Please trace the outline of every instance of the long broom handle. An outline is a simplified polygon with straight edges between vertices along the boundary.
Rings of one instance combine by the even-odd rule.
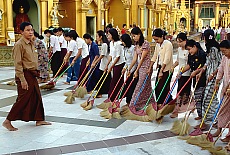
[[[102,75],[95,86],[90,95],[88,99],[89,100],[92,96],[94,92],[103,78],[106,72],[104,71]]]
[[[164,101],[162,105],[165,105],[168,101],[172,92],[174,89],[179,79],[178,76],[174,81],[172,86],[170,90],[167,95],[167,96]],[[184,68],[183,66],[180,71],[180,75],[182,75],[182,72]]]
[[[96,93],[93,98],[95,99],[97,96],[104,83],[107,78],[107,77],[109,74],[109,73],[108,71],[102,82]]]
[[[173,73],[170,73],[161,91],[160,94],[157,99],[156,102],[158,102],[167,84],[172,74]]]
[[[77,86],[83,86],[84,83],[87,78],[92,70],[92,68],[90,68],[90,71],[89,69],[87,73],[81,81],[79,85]]]
[[[140,95],[142,92],[144,88],[146,83],[149,76],[148,74],[147,74],[145,79],[139,92],[138,93],[138,94],[135,100],[134,105],[135,106],[138,100]]]
[[[61,78],[62,74],[63,76],[64,74],[71,66],[70,64],[60,75],[53,80],[53,81],[57,82],[56,81]]]
[[[130,76],[128,76],[125,81],[122,85],[120,89],[113,102],[112,105],[113,106],[118,98],[120,98],[124,87],[129,77]]]
[[[216,88],[213,93],[212,97],[209,104],[207,108],[204,116],[200,125],[200,129],[201,128],[203,124],[208,112],[210,107],[211,107],[211,105],[216,93]]]
[[[55,79],[58,75],[64,66],[65,64],[65,62],[63,61],[59,69],[55,75],[53,79]]]
[[[116,88],[120,82],[123,77],[124,74],[123,71],[118,81],[117,82],[117,83],[114,88],[112,92],[109,97],[109,100],[111,98],[114,93]]]
[[[136,78],[133,78],[126,90],[122,96],[119,101],[119,105],[120,104],[122,100],[125,96],[130,88],[135,79]],[[118,107],[118,106],[117,105],[117,107]]]
[[[92,70],[84,84],[84,87],[86,87],[87,82],[88,82],[96,69],[97,64]]]
[[[222,99],[221,99],[217,109],[216,108],[215,114],[213,118],[212,123],[207,134],[207,137],[209,133],[210,133],[215,121],[216,121],[218,115],[220,111],[219,110],[223,102],[224,98],[224,97],[223,95]]]
[[[78,80],[73,89],[73,92],[75,90],[79,83],[78,81],[82,81],[80,80],[84,77],[83,76],[87,69],[89,65],[89,64],[88,62],[84,69]]]
[[[215,144],[221,136],[225,130],[230,124],[230,121],[229,121],[221,132],[216,139],[213,144],[215,145]]]
[[[147,106],[149,103],[154,93],[157,86],[158,86],[160,80],[159,78],[156,84],[149,97],[145,105],[142,109],[144,110],[148,107]]]

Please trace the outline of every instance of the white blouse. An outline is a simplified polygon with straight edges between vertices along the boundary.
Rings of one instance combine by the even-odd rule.
[[[77,44],[77,48],[80,49],[82,49],[82,58],[86,58],[89,54],[88,46],[87,45],[83,39],[78,37],[76,40]]]
[[[182,49],[180,46],[178,49],[177,60],[179,64],[179,71],[183,66],[184,68],[187,64],[188,60],[188,56],[189,52],[186,50],[182,50]],[[190,70],[186,71],[186,72],[181,75],[183,76],[190,76],[191,74]]]
[[[119,57],[120,57],[118,61],[115,65],[116,66],[121,64],[125,62],[123,47],[121,44],[122,44],[121,41],[112,42],[111,40],[110,45],[110,55],[112,58],[112,63],[114,63],[115,59]]]
[[[100,70],[104,71],[108,62],[108,54],[109,56],[108,49],[108,45],[105,43],[104,42],[101,46],[97,46],[99,47],[99,51],[100,55],[103,55],[104,56],[101,60],[99,68]]]
[[[71,57],[75,57],[77,55],[78,51],[77,45],[75,40],[71,40],[68,45],[68,52],[72,51],[71,55],[69,56]]]
[[[126,67],[128,69],[132,62],[134,56],[135,50],[134,52],[135,47],[133,44],[130,48],[126,48],[125,46],[124,50],[125,62],[126,63],[124,67]],[[137,62],[132,68],[130,72],[132,73],[136,70],[137,66]]]

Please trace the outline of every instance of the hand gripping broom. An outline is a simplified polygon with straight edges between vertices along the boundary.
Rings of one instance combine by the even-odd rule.
[[[209,104],[207,108],[204,116],[200,125],[198,129],[195,130],[188,135],[192,136],[187,140],[187,143],[195,145],[199,144],[201,141],[206,140],[207,140],[206,137],[206,135],[203,135],[203,133],[201,129],[202,126],[207,115],[208,111],[211,106],[211,105],[216,93],[216,90],[214,90],[212,97]]]
[[[85,102],[85,105],[80,105],[82,106],[85,111],[86,109],[86,111],[91,109],[93,107],[94,101],[96,98],[98,94],[104,83],[106,79],[109,74],[107,71],[107,74],[105,70],[103,74],[101,77],[95,87],[91,94],[91,95],[88,99],[86,104]],[[94,91],[95,91],[102,79],[103,79],[103,80],[100,86],[97,91],[92,100],[90,100],[90,99]]]
[[[138,93],[138,94],[134,102],[134,105],[127,107],[129,106],[123,106],[121,112],[120,111],[121,116],[126,118],[127,119],[131,120],[135,120],[147,122],[151,121],[148,116],[145,112],[145,111],[141,109],[139,110],[137,110],[135,106],[146,84],[147,80],[149,76],[148,74],[147,74],[145,79],[139,92]]]
[[[115,86],[113,90],[112,91],[112,92],[109,97],[109,98],[103,101],[104,102],[98,105],[96,105],[97,108],[102,109],[106,109],[110,107],[112,105],[111,98],[119,84],[122,78],[124,78],[123,75],[124,77],[124,73],[122,73]]]
[[[55,87],[55,86],[57,79],[56,79],[58,75],[62,69],[65,65],[65,64],[64,60],[63,62],[59,69],[52,80],[47,83],[48,84],[42,85],[41,84],[40,89],[48,89],[49,90]],[[58,80],[67,70],[72,66],[68,66],[68,67],[69,68],[64,71],[63,72],[61,75],[61,76],[59,76]]]
[[[128,79],[128,76],[125,81],[122,85],[112,104],[107,108],[100,112],[100,116],[105,118],[106,119],[111,119],[113,114],[113,112],[117,112],[117,105],[115,104],[118,104],[119,100],[120,99],[125,85]],[[118,115],[117,118],[120,118]]]

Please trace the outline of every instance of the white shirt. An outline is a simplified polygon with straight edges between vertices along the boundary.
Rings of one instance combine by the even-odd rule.
[[[71,55],[69,56],[71,57],[75,57],[77,55],[78,51],[77,45],[75,40],[70,40],[69,44],[68,45],[68,52],[72,51]]]
[[[220,34],[221,32],[222,27],[221,27],[217,30],[217,34]]]
[[[126,67],[128,69],[132,62],[134,56],[135,50],[134,52],[135,46],[133,45],[132,44],[130,48],[126,48],[125,46],[124,50],[125,62],[126,63],[124,67]],[[131,72],[131,73],[135,71],[137,67],[137,63],[135,63],[135,64],[132,68],[130,72]]]
[[[183,66],[184,68],[187,64],[188,58],[188,54],[189,54],[188,50],[182,50],[182,49],[180,46],[178,49],[177,60],[179,64],[179,71]],[[190,76],[191,73],[189,69],[187,72],[186,70],[186,72],[181,75],[183,76]]]
[[[53,54],[57,51],[61,51],[60,44],[59,45],[58,37],[53,35],[51,35],[50,38],[50,46],[54,49],[52,50]]]
[[[103,55],[104,56],[101,60],[99,68],[100,70],[104,71],[108,62],[108,54],[109,56],[108,49],[108,45],[105,43],[104,43],[100,46],[98,46],[100,55]]]
[[[124,54],[122,45],[120,44],[122,44],[121,41],[112,42],[111,40],[110,45],[110,55],[112,58],[112,63],[114,63],[115,59],[119,57],[119,59],[117,63],[114,65],[116,66],[121,64],[125,62]]]
[[[76,40],[77,44],[78,51],[80,49],[82,49],[82,58],[85,58],[89,55],[88,46],[83,39],[78,37]]]
[[[61,43],[61,45],[62,43],[61,48],[67,48],[67,42],[62,34],[61,36],[59,36],[58,40],[59,38],[59,43]]]

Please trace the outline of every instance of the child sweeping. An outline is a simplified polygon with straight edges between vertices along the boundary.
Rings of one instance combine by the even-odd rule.
[[[188,56],[189,52],[185,49],[186,41],[187,41],[187,37],[185,33],[179,33],[177,37],[178,48],[177,61],[173,64],[172,68],[172,72],[173,71],[175,67],[179,65],[179,69],[186,66],[188,61]],[[178,97],[176,102],[176,106],[170,117],[173,118],[177,117],[179,112],[184,112],[186,109],[189,98],[190,93],[191,89],[191,81],[190,81],[183,90]],[[178,81],[178,85],[177,92],[179,92],[184,85],[188,80],[190,77],[190,70],[189,70],[185,72],[184,72]]]
[[[213,135],[213,137],[217,137],[221,132],[222,128],[223,128],[227,125],[230,120],[230,110],[229,112],[230,106],[230,41],[226,40],[225,40],[220,43],[220,50],[222,51],[223,55],[221,63],[218,69],[218,71],[215,85],[215,89],[218,90],[221,79],[223,79],[223,87],[221,93],[221,99],[224,95],[224,99],[221,107],[219,111],[218,118],[218,129]],[[230,129],[229,130],[229,131],[225,138],[220,140],[223,142],[227,142],[226,143],[230,141]],[[229,129],[230,127],[229,125],[228,127]]]

